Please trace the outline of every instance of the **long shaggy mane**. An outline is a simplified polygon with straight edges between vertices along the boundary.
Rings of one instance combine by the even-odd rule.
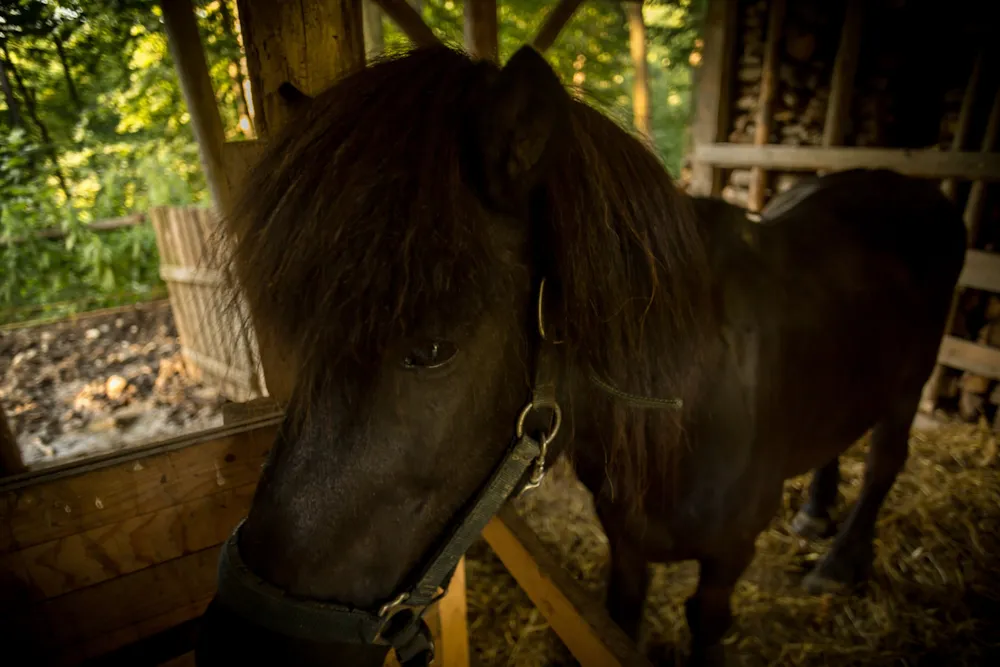
[[[263,323],[296,360],[296,393],[305,403],[318,392],[360,381],[365,362],[378,358],[394,338],[413,329],[433,303],[481,299],[505,288],[502,277],[489,274],[488,216],[465,183],[461,164],[464,121],[472,114],[482,112],[480,101],[497,75],[497,68],[444,47],[411,51],[350,74],[314,100],[309,109],[276,138],[249,177],[225,227],[234,244],[228,266],[259,328]],[[691,407],[699,392],[700,359],[712,316],[708,262],[692,210],[656,157],[637,139],[585,104],[573,102],[568,145],[557,158],[544,190],[538,224],[544,224],[546,266],[533,268],[556,284],[571,366],[598,374],[624,391],[643,395],[681,397]],[[608,398],[603,402],[614,423],[606,441],[619,482],[640,499],[648,464],[668,465],[667,451],[680,444],[684,421],[682,412],[631,409]]]

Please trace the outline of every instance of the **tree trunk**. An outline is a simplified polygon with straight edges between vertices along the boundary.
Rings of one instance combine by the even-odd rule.
[[[70,97],[74,105],[78,111],[82,111],[83,107],[71,74],[66,54],[64,48],[62,40],[55,32],[52,36],[62,68]]]
[[[0,57],[0,82],[8,109],[10,124],[12,128],[21,127],[23,124],[21,116],[19,102],[15,96],[8,72],[8,67],[5,57]],[[3,45],[4,54],[6,52],[5,44]]]
[[[7,67],[14,79],[25,105],[28,115],[36,126],[44,146],[53,165],[54,171],[67,202],[71,201],[71,195],[64,175],[59,164],[57,155],[47,127],[38,114],[34,98],[24,82],[19,71],[10,57],[5,40],[0,45],[2,52],[0,58],[5,59]]]
[[[363,13],[365,46],[366,58],[371,59],[380,56],[384,51],[383,11],[371,0],[363,0]]]
[[[246,80],[242,71],[239,59],[234,59],[228,68],[233,84],[234,92],[236,99],[239,122],[239,127],[246,139],[253,139],[255,135],[253,124],[249,111],[249,105],[246,93]],[[220,17],[226,36],[239,45],[235,30],[235,22],[229,10],[228,0],[220,0],[219,5]]]
[[[634,124],[637,131],[647,138],[651,137],[651,122],[650,95],[647,56],[646,31],[642,13],[642,1],[630,1],[626,2],[629,24],[629,32],[630,50],[634,68],[633,85],[633,102]]]

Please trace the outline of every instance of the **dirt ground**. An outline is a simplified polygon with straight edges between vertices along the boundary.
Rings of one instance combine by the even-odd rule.
[[[111,451],[221,424],[221,400],[217,391],[189,378],[182,361],[179,342],[168,301],[161,301],[113,312],[27,328],[0,331],[0,401],[18,437],[23,459],[28,465],[37,466],[61,462],[99,452]]]

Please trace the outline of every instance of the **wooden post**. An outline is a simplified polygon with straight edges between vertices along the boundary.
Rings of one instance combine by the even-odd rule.
[[[464,7],[464,36],[465,46],[470,55],[476,58],[498,62],[498,43],[497,4],[496,0],[465,0]]]
[[[822,145],[828,147],[843,144],[845,121],[849,117],[859,56],[864,12],[864,0],[849,0],[845,15],[840,41],[831,78],[830,95],[822,140]]]
[[[952,141],[951,151],[958,152],[965,150],[968,140],[972,114],[974,108],[986,54],[985,49],[981,49],[977,56],[964,93],[958,121]],[[944,194],[951,199],[955,199],[956,189],[956,178],[948,178],[943,180],[941,187]]]
[[[533,48],[542,53],[550,47],[581,4],[583,0],[561,0],[546,17],[544,21],[532,43]]]
[[[226,182],[222,153],[225,135],[201,41],[191,0],[161,0],[165,29],[170,50],[176,68],[198,146],[205,174],[213,199],[218,207],[229,206],[229,193]]]
[[[238,0],[239,15],[246,52],[258,140],[249,144],[246,151],[225,150],[227,178],[230,183],[238,182],[253,162],[253,155],[284,126],[293,112],[278,91],[282,83],[289,82],[308,95],[316,95],[332,85],[338,77],[364,65],[363,17],[361,0],[286,0],[282,2],[267,0]],[[258,313],[251,313],[268,394],[283,404],[290,399],[295,379],[296,361],[274,336]]]
[[[769,16],[758,106],[755,126],[754,145],[761,146],[768,144],[778,82],[777,75],[781,31],[783,27],[786,8],[786,0],[772,0],[769,10]],[[758,212],[763,208],[767,183],[766,172],[761,166],[753,166],[751,170],[748,207],[751,212]]]
[[[403,33],[419,47],[426,47],[440,45],[440,41],[423,20],[420,14],[404,0],[374,0],[391,20],[400,28]]]
[[[16,474],[26,470],[19,447],[17,443],[15,434],[9,424],[3,410],[0,408],[0,477]]]
[[[650,92],[647,57],[646,28],[642,12],[643,0],[629,0],[625,3],[628,16],[630,52],[633,64],[633,113],[635,129],[647,139],[651,140],[651,123]]]
[[[729,122],[731,86],[735,52],[738,4],[737,0],[708,0],[703,36],[704,40],[700,65],[695,69],[696,83],[695,116],[692,126],[691,137],[696,152],[700,145],[713,144],[722,140],[726,135]],[[693,159],[689,194],[697,196],[719,196],[722,190],[722,174],[710,163]]]

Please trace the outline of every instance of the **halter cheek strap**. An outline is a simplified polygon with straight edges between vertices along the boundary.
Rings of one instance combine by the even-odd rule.
[[[434,646],[423,616],[428,607],[444,595],[458,563],[491,519],[508,499],[540,484],[545,474],[548,448],[559,432],[562,416],[556,393],[561,362],[553,347],[557,343],[546,340],[542,314],[543,280],[539,290],[539,326],[541,338],[535,361],[535,374],[531,397],[517,418],[514,440],[501,461],[477,494],[457,517],[435,550],[407,587],[376,611],[357,609],[333,603],[293,597],[254,574],[241,559],[238,545],[241,522],[223,546],[219,560],[217,600],[251,623],[289,637],[319,642],[383,645],[393,648],[402,667],[426,667],[434,657]]]

